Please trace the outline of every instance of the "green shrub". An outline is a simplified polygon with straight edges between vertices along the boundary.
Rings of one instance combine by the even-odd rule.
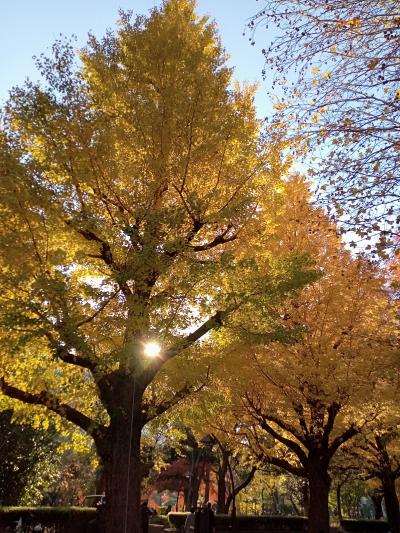
[[[272,531],[295,532],[301,532],[306,531],[307,523],[307,518],[303,517],[289,516],[263,516],[241,515],[236,518],[235,525],[235,530],[240,531],[250,530],[253,531]],[[185,512],[178,513],[174,512],[168,514],[169,524],[179,530],[183,529],[186,518],[189,513]],[[228,515],[215,515],[215,525],[216,529],[227,530],[231,528],[232,524],[232,518]]]
[[[179,529],[183,528],[186,520],[186,517],[191,513],[187,512],[169,512],[168,515],[168,520],[170,525],[175,528],[179,530]]]
[[[341,528],[346,532],[369,533],[386,533],[390,531],[389,525],[387,521],[371,520],[358,520],[346,519],[340,521]]]
[[[169,514],[170,510],[170,506],[160,506],[158,509],[158,515],[168,516],[167,515]]]
[[[285,516],[267,516],[241,515],[236,518],[235,525],[235,530],[240,531],[248,530],[255,531],[273,531],[296,532],[301,532],[306,531],[307,525],[307,518],[303,517]],[[228,529],[232,523],[231,517],[226,515],[216,515],[215,522],[216,527],[223,530]]]
[[[24,525],[34,525],[39,523],[43,526],[54,529],[56,533],[86,533],[89,522],[97,517],[97,510],[92,508],[74,507],[5,507],[0,509],[0,531],[4,531],[9,527],[15,527],[16,523],[21,517]]]
[[[150,517],[149,522],[151,524],[162,525],[165,527],[169,527],[170,525],[168,518],[166,515],[161,515],[157,514]]]

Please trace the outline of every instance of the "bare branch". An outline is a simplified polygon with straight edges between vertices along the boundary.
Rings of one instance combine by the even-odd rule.
[[[74,326],[78,328],[85,324],[89,323],[95,319],[105,308],[116,296],[120,291],[121,289],[120,287],[110,295],[110,297],[105,300],[93,314],[83,319]]]
[[[204,382],[199,385],[189,384],[185,384],[179,391],[175,392],[173,396],[154,407],[144,405],[147,413],[145,417],[146,422],[150,421],[162,414],[183,400],[188,396],[200,392],[206,385],[207,381],[209,377],[209,367]]]

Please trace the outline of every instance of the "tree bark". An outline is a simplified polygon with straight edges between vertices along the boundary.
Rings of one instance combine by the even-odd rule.
[[[330,485],[331,481],[326,468],[318,462],[314,462],[308,470],[309,474],[310,505],[308,519],[308,533],[329,533],[330,529],[329,522],[329,513],[328,500]]]
[[[382,504],[383,494],[375,493],[373,493],[369,495],[372,501],[374,508],[374,519],[377,520],[381,519],[383,517]]]
[[[205,486],[204,493],[204,505],[205,505],[209,502],[210,488],[210,472],[211,466],[209,462],[207,462],[206,464],[205,462],[204,479]]]
[[[192,447],[191,460],[191,468],[189,480],[189,485],[185,501],[185,510],[188,511],[192,508],[197,506],[198,496],[200,485],[202,473],[200,470],[200,462],[202,458],[202,451],[195,442]]]
[[[302,491],[303,503],[304,515],[307,516],[309,515],[310,503],[309,484],[308,479],[304,479],[304,481],[302,485]]]
[[[242,483],[235,487],[233,473],[231,465],[228,460],[228,469],[230,477],[232,490],[227,499],[225,506],[225,513],[228,514],[231,503],[232,505],[232,516],[236,516],[236,496],[244,489],[248,486],[254,477],[256,471],[256,467],[252,467],[251,471],[248,474]]]
[[[341,491],[342,485],[340,482],[336,487],[336,493],[337,507],[338,519],[341,520],[342,520],[343,516],[342,516],[341,497]]]
[[[391,533],[400,533],[400,517],[399,502],[396,491],[395,484],[395,480],[393,476],[386,476],[380,481],[382,481],[386,510],[387,515]]]
[[[222,458],[220,466],[218,472],[218,489],[217,512],[218,514],[222,514],[225,512],[226,488],[226,479],[228,468],[229,452],[225,450],[221,450]]]
[[[141,533],[141,527],[140,521],[141,473],[140,445],[142,426],[142,391],[132,380],[129,387],[121,387],[120,391],[115,391],[115,408],[110,416],[109,432],[107,445],[98,449],[104,468],[106,503],[103,512],[103,517],[100,529],[103,533]]]

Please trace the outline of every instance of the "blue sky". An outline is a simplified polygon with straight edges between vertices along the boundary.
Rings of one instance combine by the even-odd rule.
[[[155,0],[2,0],[1,12],[2,20],[0,35],[0,103],[4,102],[11,87],[22,83],[26,77],[38,79],[32,56],[47,52],[55,40],[62,34],[68,36],[76,34],[78,46],[84,45],[89,30],[97,36],[102,36],[108,27],[113,28],[118,17],[118,8],[129,9],[138,14],[146,13],[150,8],[159,3]],[[248,18],[262,6],[255,0],[198,0],[198,14],[207,14],[217,22],[224,45],[231,57],[230,64],[236,67],[235,78],[251,82],[260,81],[263,62],[261,51],[263,47],[263,32],[260,30],[257,46],[251,46],[247,37],[242,36]],[[264,116],[268,111],[267,97],[261,83],[257,98],[257,108],[260,116]]]

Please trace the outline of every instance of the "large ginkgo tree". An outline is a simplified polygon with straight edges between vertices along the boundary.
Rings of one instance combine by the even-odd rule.
[[[1,329],[0,384],[3,394],[44,413],[47,409],[85,431],[93,439],[106,475],[106,532],[139,531],[140,475],[140,441],[143,427],[204,382],[208,367],[200,361],[211,340],[208,334],[259,300],[277,300],[313,278],[307,261],[289,252],[286,257],[266,257],[262,242],[269,212],[279,208],[281,194],[277,186],[283,169],[279,144],[264,141],[253,105],[254,88],[234,86],[214,25],[197,16],[191,0],[168,0],[148,15],[134,20],[122,13],[117,33],[109,32],[101,41],[90,36],[87,47],[76,55],[71,44],[55,43],[52,57],[38,60],[44,81],[14,89],[4,110],[0,138],[1,293],[0,318]],[[259,259],[246,243],[250,234],[258,235]]]

